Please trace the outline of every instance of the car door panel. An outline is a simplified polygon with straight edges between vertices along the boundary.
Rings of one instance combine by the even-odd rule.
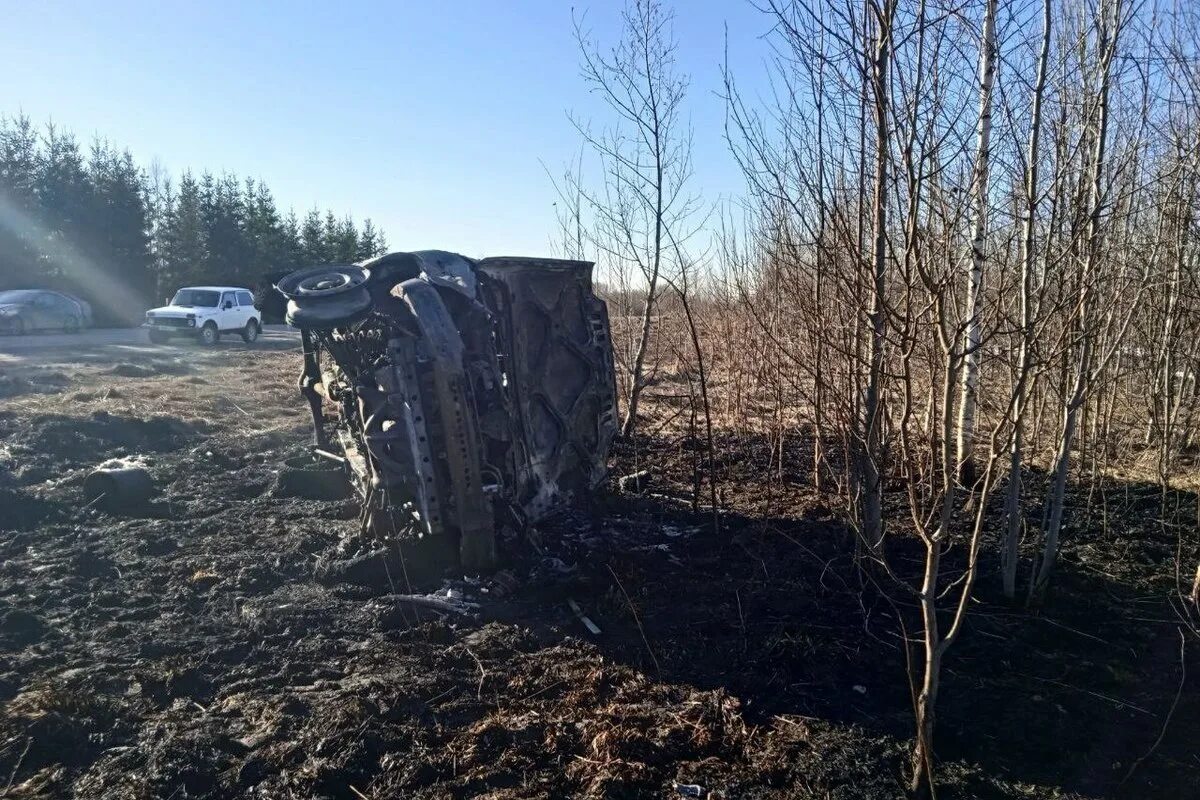
[[[218,312],[218,325],[221,330],[232,330],[238,327],[237,322],[237,315],[238,313],[235,293],[231,292],[223,292],[220,301]]]
[[[56,319],[56,327],[67,329],[71,320],[78,318],[74,305],[70,300],[61,295],[54,295],[53,300]]]
[[[235,301],[236,321],[237,327],[244,328],[248,321],[249,317],[249,310],[242,304],[241,300],[240,293],[235,293]]]
[[[239,291],[237,295],[240,309],[242,313],[241,320],[243,326],[249,324],[250,320],[255,318],[255,310],[253,306],[253,296],[247,292]]]
[[[33,327],[39,329],[48,329],[56,327],[55,322],[55,316],[52,297],[46,294],[40,294],[35,297],[32,304],[33,314]]]

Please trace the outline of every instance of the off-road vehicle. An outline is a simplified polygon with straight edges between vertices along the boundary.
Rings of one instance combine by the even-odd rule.
[[[173,337],[189,337],[209,346],[217,344],[223,333],[236,333],[247,343],[255,342],[261,330],[261,314],[255,306],[252,293],[246,288],[223,286],[182,287],[167,304],[147,311],[145,324],[151,343],[164,343]]]

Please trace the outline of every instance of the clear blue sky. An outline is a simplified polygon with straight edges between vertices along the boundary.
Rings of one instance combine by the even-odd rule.
[[[95,134],[130,149],[143,166],[156,159],[173,175],[186,167],[261,177],[272,187],[281,208],[318,206],[373,219],[385,229],[391,249],[445,248],[473,255],[547,254],[554,227],[552,188],[540,162],[557,172],[579,147],[566,110],[601,121],[603,112],[580,80],[571,26],[572,4],[548,0],[431,2],[311,3],[219,2],[7,2],[0,34],[0,114],[23,112],[39,123],[52,119],[86,142]],[[727,23],[732,61],[742,85],[756,84],[763,71],[765,20],[743,0],[675,3],[680,69],[692,77],[690,112],[694,129],[695,186],[709,202],[738,192],[742,182],[723,142],[723,103],[717,96]],[[612,42],[617,33],[619,3],[577,4],[599,42]]]

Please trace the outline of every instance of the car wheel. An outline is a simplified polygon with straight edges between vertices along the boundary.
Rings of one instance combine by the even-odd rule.
[[[220,333],[215,323],[209,322],[203,325],[200,332],[200,340],[203,345],[208,346],[214,346],[220,341]]]
[[[64,320],[63,333],[70,334],[78,333],[80,330],[80,320],[72,315]]]
[[[257,321],[253,319],[250,319],[241,333],[241,336],[246,343],[252,343],[258,338],[259,332],[259,326]]]
[[[165,332],[153,329],[148,330],[149,342],[156,344],[166,344],[169,340],[169,335]]]

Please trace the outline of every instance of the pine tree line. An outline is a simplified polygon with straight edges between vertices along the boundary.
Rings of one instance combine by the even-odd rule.
[[[97,138],[85,149],[73,135],[50,123],[39,129],[27,116],[0,117],[0,288],[57,288],[91,302],[98,325],[140,321],[143,311],[182,285],[210,283],[256,286],[268,277],[315,263],[358,261],[386,251],[384,235],[368,218],[359,226],[351,217],[313,209],[301,218],[292,210],[281,213],[268,186],[259,179],[185,171],[176,181],[156,167],[142,169],[128,152]]]

